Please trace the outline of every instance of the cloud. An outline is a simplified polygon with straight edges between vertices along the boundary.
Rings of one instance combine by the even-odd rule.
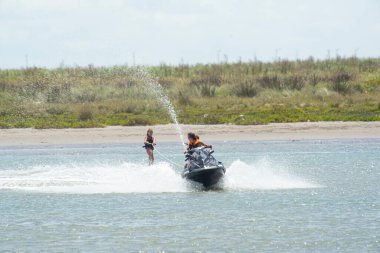
[[[182,57],[188,63],[205,62],[215,62],[218,55],[228,55],[229,59],[235,60],[241,57],[245,60],[252,59],[255,55],[262,60],[272,60],[276,55],[289,58],[314,56],[325,57],[327,50],[334,52],[339,48],[340,54],[350,55],[359,47],[359,56],[380,56],[378,47],[380,40],[379,32],[380,18],[378,14],[380,5],[376,0],[352,1],[310,1],[288,0],[256,1],[242,0],[238,1],[220,0],[128,0],[95,1],[54,0],[0,0],[0,68],[19,67],[24,64],[26,54],[33,65],[55,67],[63,60],[68,64],[86,65],[92,63],[99,65],[107,65],[131,63],[134,55],[138,64],[157,64],[163,61],[170,63],[179,63]]]

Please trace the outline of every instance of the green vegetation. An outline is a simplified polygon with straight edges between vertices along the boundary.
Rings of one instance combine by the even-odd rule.
[[[380,120],[380,59],[339,58],[331,60],[316,61],[311,58],[303,61],[291,61],[283,60],[270,63],[259,62],[203,65],[186,65],[172,66],[164,65],[147,68],[159,81],[166,90],[176,109],[181,123],[208,124],[230,123],[235,124],[264,124],[273,122],[322,121],[375,121]],[[127,66],[103,67],[79,67],[50,69],[36,68],[13,70],[0,70],[0,128],[25,127],[44,128],[85,127],[99,127],[111,125],[148,125],[171,122],[167,112],[149,91],[148,87],[137,76],[133,68]]]

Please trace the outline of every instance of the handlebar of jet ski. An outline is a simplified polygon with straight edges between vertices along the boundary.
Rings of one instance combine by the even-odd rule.
[[[203,149],[207,148],[211,149],[210,154],[214,153],[214,149],[213,151],[212,147],[201,146],[203,147],[194,148],[190,150],[186,150],[185,149],[184,154],[189,154],[193,153],[196,149],[204,150]]]

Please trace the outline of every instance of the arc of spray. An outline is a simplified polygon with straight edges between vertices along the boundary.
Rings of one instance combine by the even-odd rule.
[[[176,127],[177,134],[178,134],[182,145],[185,149],[185,143],[181,128],[177,119],[177,116],[174,107],[171,102],[164,89],[161,85],[145,68],[139,67],[138,67],[136,72],[138,76],[144,83],[149,89],[150,87],[149,92],[153,93],[155,96],[163,106],[167,108],[169,115],[171,118]]]

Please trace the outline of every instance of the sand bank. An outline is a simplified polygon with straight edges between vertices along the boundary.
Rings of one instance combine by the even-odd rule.
[[[244,140],[250,141],[259,140],[283,140],[336,139],[376,138],[380,138],[380,122],[307,122],[303,123],[277,123],[266,125],[253,125],[247,126],[225,125],[181,125],[183,132],[193,131],[199,134],[204,141],[207,142],[223,140],[227,141]],[[137,143],[142,141],[148,127],[146,126],[114,126],[103,128],[75,129],[0,129],[0,146],[63,144],[84,144],[107,143]],[[174,142],[180,140],[173,124],[153,126],[155,136],[159,142]]]

